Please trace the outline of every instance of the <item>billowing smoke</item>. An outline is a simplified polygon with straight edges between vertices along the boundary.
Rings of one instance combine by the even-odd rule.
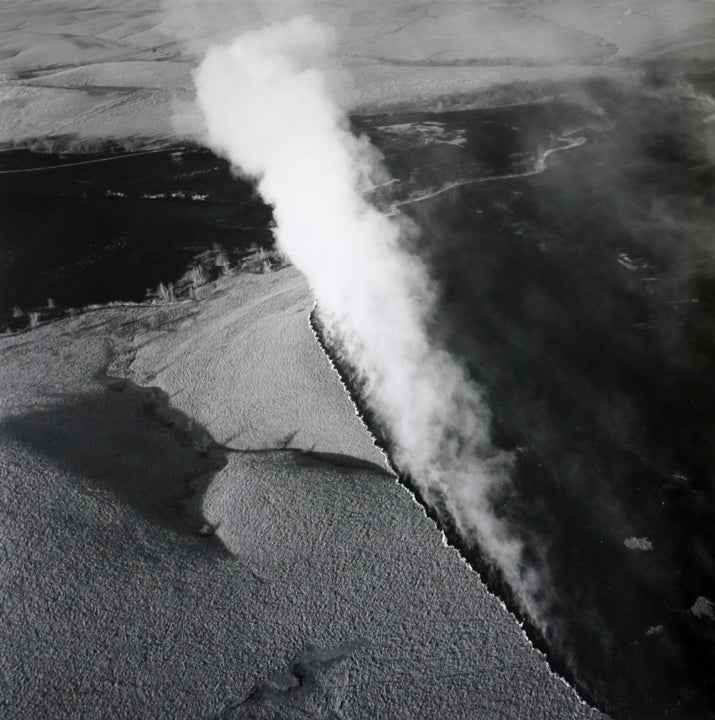
[[[376,152],[365,139],[351,135],[344,111],[338,105],[327,62],[333,39],[330,29],[304,17],[286,23],[248,32],[229,45],[211,46],[195,75],[198,103],[204,116],[209,146],[229,159],[242,173],[255,179],[262,197],[274,208],[278,246],[307,278],[318,303],[321,321],[359,373],[366,401],[390,435],[397,467],[408,472],[427,497],[440,497],[466,537],[477,541],[486,555],[497,565],[531,616],[531,580],[522,567],[522,548],[493,511],[493,496],[508,483],[512,458],[491,445],[490,414],[481,393],[458,362],[444,350],[431,344],[427,330],[434,292],[423,265],[405,250],[405,233],[414,232],[400,217],[386,217],[365,199],[376,178],[385,179]]]

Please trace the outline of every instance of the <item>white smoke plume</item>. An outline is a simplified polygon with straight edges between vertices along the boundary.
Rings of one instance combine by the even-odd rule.
[[[360,374],[367,403],[386,428],[394,446],[394,463],[408,473],[428,496],[436,491],[442,496],[463,534],[477,541],[485,553],[500,568],[527,612],[536,615],[531,599],[533,579],[522,568],[522,547],[493,512],[492,495],[509,480],[512,458],[493,447],[490,440],[490,414],[479,389],[452,355],[431,343],[426,329],[432,307],[432,284],[421,262],[404,250],[403,235],[409,228],[401,218],[384,216],[365,199],[373,179],[382,173],[377,153],[366,140],[352,135],[325,68],[334,37],[328,28],[304,17],[242,34],[232,44],[210,47],[194,76],[199,106],[204,116],[209,146],[229,160],[240,172],[256,180],[261,196],[274,208],[277,245],[307,278],[318,304],[321,320]]]

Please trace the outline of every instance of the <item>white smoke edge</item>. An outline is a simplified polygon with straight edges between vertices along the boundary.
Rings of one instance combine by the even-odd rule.
[[[337,104],[323,72],[333,38],[330,29],[302,16],[283,24],[243,33],[230,45],[211,46],[194,75],[198,103],[206,123],[206,145],[230,160],[236,170],[257,181],[259,191],[274,209],[277,245],[306,277],[320,308],[327,335],[338,339],[367,394],[368,403],[390,435],[395,465],[404,469],[427,495],[436,489],[461,534],[478,544],[487,559],[499,569],[523,610],[536,626],[542,625],[537,600],[538,577],[523,562],[523,545],[493,511],[493,492],[509,482],[514,456],[495,447],[490,438],[491,413],[480,390],[456,359],[429,339],[427,329],[436,290],[421,261],[401,249],[406,225],[389,219],[366,201],[365,192],[378,165],[375,151],[365,139],[351,135],[344,109]]]
[[[553,668],[547,655],[533,644],[528,635],[525,629],[525,623],[513,612],[507,607],[506,602],[496,595],[490,593],[495,597],[503,609],[513,617],[521,628],[522,634],[528,645],[535,649],[544,658],[546,666],[549,668],[549,672],[561,682],[563,686],[569,689],[583,706],[591,708],[593,706],[581,697],[575,687],[571,684],[558,672]],[[401,484],[412,496],[413,501],[419,505],[422,511],[435,526],[440,533],[444,547],[456,552],[458,556],[469,570],[476,573],[477,577],[481,580],[481,574],[473,567],[469,563],[459,550],[459,549],[450,544],[444,532],[434,520],[428,515],[426,506],[420,503],[416,495],[411,492],[405,486]],[[340,381],[347,393],[348,397],[355,407],[356,413],[364,425],[364,420],[360,417],[359,411],[349,390],[343,381],[339,371],[333,362],[329,352],[323,345],[320,338],[316,336],[316,340],[323,351],[326,355],[333,369],[338,375]],[[524,611],[523,605],[518,602],[519,598],[518,590],[512,584],[509,580],[508,576],[503,572],[503,568],[500,568],[503,576],[512,589],[513,594],[517,606]],[[464,532],[464,529],[459,527],[459,519],[454,512],[454,510],[448,506],[450,513],[457,522],[461,533],[467,540],[473,542],[474,538],[472,534]],[[364,164],[365,158],[361,156],[361,163],[363,163],[358,174],[361,179],[365,179],[374,168],[369,167],[365,169]],[[225,148],[218,147],[214,144],[208,143],[209,147],[220,154],[227,155]],[[319,298],[315,295],[315,288],[311,287],[315,298],[316,305],[320,306],[323,311],[325,306],[321,306]],[[489,560],[490,557],[482,543],[479,543],[481,549],[484,554],[485,559]],[[350,136],[354,147],[359,145],[359,141],[352,136]],[[346,112],[341,113],[343,123],[347,126]],[[242,174],[250,176],[254,181],[258,179],[257,173],[252,176],[245,172]],[[328,319],[323,313],[321,313],[321,323]],[[276,238],[279,242],[279,246],[285,252],[286,248],[281,245],[280,238]],[[529,622],[535,627],[539,627],[538,622]],[[531,614],[525,611],[525,617],[531,618]],[[367,189],[355,187],[354,190],[359,190],[363,191]],[[233,162],[234,168],[238,171],[237,163]],[[294,262],[298,269],[301,270],[300,264]],[[375,439],[371,431],[367,428],[369,434]],[[414,473],[411,473],[409,468],[406,469],[414,478]],[[408,258],[403,256],[402,260],[406,262]],[[374,208],[370,208],[376,213],[379,212]],[[374,153],[370,159],[375,160]],[[317,335],[312,327],[314,337]],[[392,442],[394,435],[390,433]],[[499,563],[495,563],[496,567],[500,567]],[[363,142],[362,150],[366,149]],[[329,325],[325,330],[330,331]],[[388,466],[392,466],[391,459]],[[285,253],[290,257],[290,252]],[[275,203],[271,203],[274,207],[275,211]],[[491,414],[487,415],[491,420]],[[399,476],[396,480],[399,484]],[[378,412],[378,419],[381,414]],[[372,405],[369,401],[367,405]],[[490,562],[494,562],[493,557]],[[364,196],[360,199],[365,200]],[[196,80],[196,72],[194,76]],[[206,139],[208,142],[208,134]],[[425,326],[422,330],[426,330]],[[304,276],[307,273],[303,272]],[[310,278],[308,278],[310,284]],[[375,410],[375,408],[370,409]]]
[[[470,562],[459,546],[452,543],[439,523],[428,513],[424,502],[420,501],[415,491],[402,481],[399,470],[393,464],[389,454],[384,448],[366,421],[350,389],[346,383],[324,340],[318,331],[314,319],[319,308],[318,303],[315,299],[308,317],[308,324],[315,341],[331,367],[351,404],[355,415],[372,441],[373,445],[382,456],[386,467],[393,476],[393,481],[410,499],[431,527],[439,533],[441,545],[449,552],[454,553],[462,566],[470,573],[474,574],[489,595],[493,597],[504,612],[512,617],[528,647],[539,655],[547,667],[551,676],[572,692],[581,706],[591,709],[597,709],[593,705],[582,697],[577,687],[571,683],[553,667],[551,658],[535,644],[527,632],[525,622],[509,607],[504,599],[490,589],[479,570]],[[604,718],[608,717],[602,711],[598,710]]]
[[[330,366],[337,377],[353,408],[354,413],[358,418],[365,431],[371,439],[374,446],[382,456],[385,465],[389,472],[393,475],[395,480],[399,481],[399,472],[395,467],[392,462],[388,452],[384,449],[371,429],[365,420],[351,392],[317,328],[317,324],[314,319],[317,315],[318,307],[318,303],[315,299],[308,317],[308,323],[312,334],[317,344],[327,359]],[[422,507],[412,493],[410,493],[416,503]]]
[[[522,562],[522,545],[492,511],[490,494],[509,477],[512,458],[494,448],[489,437],[490,414],[477,387],[469,381],[463,367],[442,348],[433,347],[426,333],[427,307],[433,307],[433,289],[421,263],[398,249],[405,229],[366,202],[361,188],[368,184],[376,159],[370,145],[350,134],[343,110],[336,105],[320,69],[333,39],[328,29],[305,17],[243,34],[229,46],[211,46],[195,74],[197,99],[206,121],[207,143],[258,183],[258,190],[274,209],[277,245],[305,275],[321,308],[327,333],[336,335],[358,373],[374,410],[390,431],[397,466],[404,467],[423,489],[438,488],[464,535],[475,534],[487,556],[498,566],[532,618],[537,617]]]

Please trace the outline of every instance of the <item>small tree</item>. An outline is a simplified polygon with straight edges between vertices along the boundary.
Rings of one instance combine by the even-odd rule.
[[[160,283],[157,289],[157,296],[164,302],[175,302],[176,298],[175,297],[173,283]]]
[[[192,288],[197,288],[205,284],[206,280],[204,270],[201,265],[197,265],[192,267],[190,273],[190,277]]]

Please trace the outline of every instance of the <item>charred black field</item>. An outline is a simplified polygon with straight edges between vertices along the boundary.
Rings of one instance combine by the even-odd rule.
[[[599,706],[617,718],[706,717],[715,703],[715,631],[710,600],[715,593],[715,460],[711,440],[715,426],[715,262],[711,242],[715,225],[715,173],[712,163],[712,132],[688,103],[673,107],[671,91],[605,98],[608,114],[593,116],[591,108],[569,103],[451,114],[431,119],[410,117],[411,126],[442,141],[411,150],[409,165],[388,150],[387,163],[394,176],[422,184],[399,206],[422,230],[415,245],[441,290],[433,333],[467,364],[473,377],[487,389],[496,440],[517,453],[513,485],[497,499],[499,511],[524,543],[529,564],[538,570],[546,627],[531,632],[559,668]],[[489,574],[475,549],[456,538],[468,558]]]
[[[224,264],[235,266],[240,255],[253,248],[268,247],[272,241],[269,209],[255,199],[252,186],[235,178],[226,162],[203,149],[189,146],[129,151],[110,146],[87,152],[54,150],[63,140],[0,152],[0,212],[4,228],[0,270],[0,325],[18,328],[27,323],[27,312],[38,312],[41,319],[61,313],[65,309],[115,301],[141,301],[156,291],[159,284],[176,283],[186,271],[201,264],[207,279]]]
[[[432,335],[459,357],[485,391],[493,416],[495,442],[517,454],[512,486],[495,499],[499,513],[526,546],[526,561],[539,578],[545,626],[531,631],[557,667],[592,701],[615,718],[700,718],[715,706],[715,530],[715,410],[715,296],[713,123],[704,122],[696,98],[681,88],[654,85],[636,97],[596,85],[575,99],[489,109],[356,117],[351,122],[380,148],[394,181],[375,188],[372,198],[388,212],[408,214],[420,229],[408,249],[424,260],[439,291]],[[25,311],[56,312],[93,303],[142,299],[160,283],[176,282],[192,266],[214,262],[224,252],[234,264],[243,251],[271,244],[271,212],[222,160],[201,149],[185,146],[133,154],[107,147],[93,154],[7,148],[0,156],[0,213],[4,224],[0,308],[4,327],[21,327]],[[454,535],[451,539],[482,569],[479,550]]]

